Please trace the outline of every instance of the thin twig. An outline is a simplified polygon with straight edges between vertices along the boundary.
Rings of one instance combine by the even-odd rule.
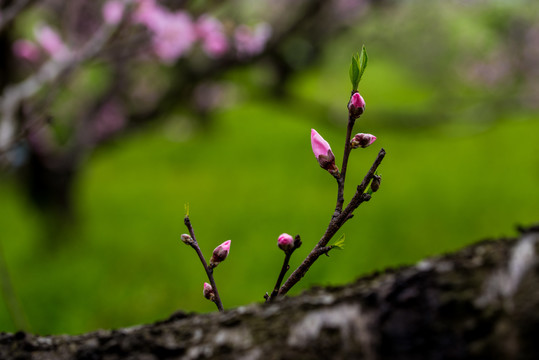
[[[378,167],[381,163],[386,153],[383,147],[379,153],[373,164],[365,176],[362,182],[357,188],[356,192],[347,206],[339,215],[333,216],[327,228],[326,232],[300,265],[288,278],[280,289],[278,294],[281,296],[286,294],[306,273],[312,265],[322,254],[326,254],[330,251],[332,247],[328,247],[327,244],[348,219],[352,217],[353,212],[361,203],[370,199],[370,195],[364,192]]]
[[[282,268],[280,273],[273,291],[272,291],[271,295],[265,294],[264,297],[266,300],[266,302],[270,302],[274,300],[279,294],[279,290],[281,286],[283,280],[286,273],[290,269],[289,263],[292,253],[300,247],[301,247],[302,243],[300,235],[296,235],[294,239],[292,248],[284,250],[285,253],[285,257]]]
[[[52,83],[62,76],[73,71],[75,67],[81,63],[91,59],[98,55],[103,49],[113,34],[118,29],[118,25],[103,24],[85,44],[79,49],[68,52],[65,58],[59,59],[50,59],[46,62],[31,76],[19,83],[6,87],[0,98],[0,152],[6,152],[16,143],[16,113],[21,103],[39,92],[43,86]]]
[[[205,270],[213,290],[214,296],[214,300],[213,300],[217,307],[219,311],[224,311],[223,306],[217,288],[214,278],[213,273],[213,269],[210,269],[207,263],[197,242],[194,233],[193,227],[191,223],[188,215],[185,215],[184,222],[189,231],[191,237],[193,241],[190,245],[196,252]]]
[[[279,292],[280,287],[286,273],[289,269],[290,268],[289,263],[290,257],[291,259],[292,252],[286,252],[282,268],[280,273],[273,291],[272,292],[270,296],[266,298],[266,301],[269,302],[273,301],[277,296]]]
[[[33,0],[19,0],[12,3],[10,7],[2,9],[2,15],[0,18],[0,32],[4,30],[11,21],[16,18],[18,14],[24,10]]]
[[[334,217],[339,215],[342,210],[344,203],[344,189],[349,155],[352,149],[351,146],[350,141],[354,126],[355,122],[355,118],[349,113],[347,131],[346,135],[344,151],[343,156],[343,161],[339,178],[337,179],[338,185],[338,192],[336,209],[334,215]]]

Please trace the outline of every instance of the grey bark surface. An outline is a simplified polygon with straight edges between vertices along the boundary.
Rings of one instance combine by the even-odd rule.
[[[538,257],[539,227],[524,230],[518,238],[481,241],[454,253],[426,259],[414,265],[373,273],[345,286],[313,288],[295,297],[285,298],[269,304],[252,304],[220,313],[202,314],[175,313],[169,319],[152,324],[114,330],[103,330],[75,336],[39,336],[21,332],[0,334],[0,359],[60,359],[240,359],[368,359],[539,359],[539,264]]]

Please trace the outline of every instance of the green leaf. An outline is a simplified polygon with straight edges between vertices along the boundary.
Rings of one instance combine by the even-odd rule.
[[[184,205],[185,211],[185,216],[189,216],[189,203],[185,203]]]
[[[363,45],[361,53],[357,53],[353,55],[349,70],[349,75],[352,86],[352,91],[357,91],[359,83],[367,66],[368,58],[365,46]]]
[[[367,66],[368,61],[368,57],[365,46],[363,45],[361,52],[361,54],[357,60],[359,71],[358,83],[360,82],[365,70]]]
[[[331,246],[332,249],[335,248],[342,250],[343,250],[344,246],[345,238],[345,234],[342,234],[340,238],[333,244]]]
[[[353,55],[349,71],[350,80],[351,82],[353,91],[357,91],[358,86],[360,77],[360,70],[358,60]]]

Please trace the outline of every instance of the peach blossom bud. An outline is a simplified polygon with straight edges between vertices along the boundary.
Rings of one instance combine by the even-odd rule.
[[[102,13],[103,11],[103,17],[106,23],[112,25],[117,25],[121,20],[123,16],[124,10],[124,3],[118,0],[108,0],[103,6]]]
[[[365,148],[371,145],[377,138],[373,135],[372,134],[358,133],[352,138],[351,142],[350,142],[353,149],[355,149],[359,147],[364,148]]]
[[[194,244],[194,240],[192,238],[189,234],[182,234],[181,236],[181,240],[187,245],[192,245]]]
[[[214,249],[211,260],[210,261],[210,268],[215,268],[218,264],[226,259],[229,253],[231,242],[231,240],[228,240],[223,243]]]
[[[286,251],[291,250],[294,246],[294,238],[290,235],[286,233],[282,233],[278,238],[278,247],[284,251]]]
[[[357,92],[355,92],[351,97],[351,98],[348,105],[349,112],[352,117],[357,118],[364,112],[365,108],[365,102],[361,95]]]
[[[379,175],[374,175],[372,181],[370,185],[372,192],[377,192],[380,186],[381,180],[381,176]]]
[[[214,293],[212,286],[208,283],[205,282],[204,284],[203,293],[204,297],[209,300],[214,301],[215,294]]]
[[[313,129],[311,129],[311,143],[314,154],[318,161],[320,166],[324,169],[330,172],[334,176],[338,174],[338,169],[335,163],[335,158],[331,150],[329,143],[324,139]]]

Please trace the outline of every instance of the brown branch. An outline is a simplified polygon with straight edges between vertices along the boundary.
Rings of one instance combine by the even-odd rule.
[[[15,121],[17,117],[17,112],[20,106],[25,100],[30,98],[39,92],[43,86],[52,83],[61,77],[72,72],[76,66],[95,57],[103,49],[114,32],[118,29],[117,25],[104,24],[95,33],[81,48],[76,51],[71,51],[62,59],[50,59],[42,65],[36,73],[19,83],[6,87],[0,99],[0,154],[8,151],[17,141],[17,126]]]
[[[214,297],[213,301],[216,305],[219,311],[223,311],[224,309],[217,288],[214,278],[213,274],[213,270],[208,265],[196,240],[193,227],[191,223],[188,215],[186,215],[184,219],[184,223],[188,229],[193,242],[189,244],[196,252],[206,272],[208,278],[212,287],[214,293]]]
[[[278,295],[280,287],[286,273],[289,269],[290,268],[289,263],[289,261],[291,257],[292,252],[286,252],[282,267],[274,288],[271,294],[272,295],[267,296],[267,292],[265,298],[266,298],[266,302],[270,302],[274,300]]]
[[[3,15],[0,18],[0,32],[4,30],[4,28],[8,26],[8,24],[16,18],[18,14],[24,10],[27,6],[31,4],[34,0],[18,0],[13,3],[10,7],[4,9],[0,9]]]
[[[440,358],[453,359],[539,359],[537,336],[539,295],[537,291],[539,256],[536,246],[539,241],[539,226],[515,238],[484,241],[471,245],[455,253],[424,259],[417,264],[372,273],[344,286],[316,287],[301,294],[272,304],[254,304],[211,314],[200,314],[176,312],[167,319],[150,324],[74,335],[39,336],[23,332],[0,334],[0,358],[4,360],[39,359],[69,360],[78,359],[149,359],[210,358],[214,360],[245,359],[435,359]]]
[[[283,280],[286,273],[290,269],[289,263],[292,253],[302,245],[301,239],[299,235],[296,235],[293,245],[292,249],[285,251],[285,257],[282,268],[273,291],[268,297],[267,292],[264,297],[266,300],[266,302],[270,302],[274,300],[279,294],[279,290],[281,286]]]
[[[340,176],[337,180],[338,184],[338,190],[337,203],[334,215],[334,217],[338,216],[341,212],[344,204],[344,189],[349,155],[352,149],[350,142],[351,137],[353,129],[355,122],[355,118],[349,113],[347,131],[343,156],[343,159]]]
[[[320,240],[298,268],[290,275],[279,291],[279,295],[285,295],[307,272],[315,261],[323,254],[327,254],[331,249],[327,244],[348,219],[352,217],[353,212],[361,203],[370,199],[370,195],[364,192],[386,154],[385,150],[382,148],[379,153],[373,164],[365,176],[361,184],[357,187],[357,191],[345,209],[338,216],[333,216],[329,224],[325,233]]]

